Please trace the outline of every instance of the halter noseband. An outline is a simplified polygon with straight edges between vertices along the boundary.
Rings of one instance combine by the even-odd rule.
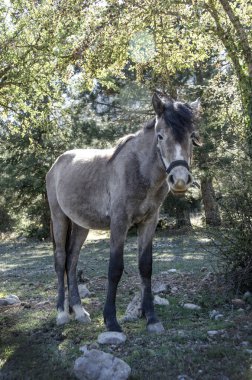
[[[160,150],[158,146],[158,150],[160,157],[161,161],[164,167],[167,174],[171,174],[169,173],[173,170],[172,169],[178,166],[184,166],[189,172],[190,170],[189,166],[187,162],[188,161],[182,160],[178,160],[172,161],[168,167],[167,169],[164,161]]]
[[[189,172],[190,170],[188,163],[184,160],[174,160],[176,161],[171,162],[169,166],[166,170],[166,173],[169,174],[170,174],[171,170],[176,167],[179,166],[184,166]]]

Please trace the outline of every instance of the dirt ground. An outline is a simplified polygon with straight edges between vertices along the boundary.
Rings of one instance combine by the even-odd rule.
[[[161,335],[147,334],[144,319],[122,324],[123,329],[127,337],[126,343],[121,346],[107,346],[100,349],[111,353],[127,362],[132,368],[131,379],[158,380],[168,379],[241,380],[252,380],[252,310],[249,302],[233,303],[235,298],[242,299],[242,295],[236,294],[228,287],[219,271],[220,266],[216,254],[216,248],[207,237],[203,229],[193,233],[169,236],[165,233],[156,237],[154,244],[154,259],[153,280],[163,282],[168,285],[168,291],[160,296],[169,300],[170,306],[156,306],[157,313],[165,328],[165,332]],[[56,326],[55,320],[56,314],[55,305],[57,286],[54,270],[51,244],[47,242],[41,243],[24,239],[2,241],[0,245],[0,298],[14,293],[21,299],[21,306],[0,307],[0,379],[74,379],[73,368],[75,359],[81,355],[80,347],[84,345],[99,348],[96,342],[99,334],[105,330],[102,317],[102,311],[105,298],[109,248],[109,240],[106,234],[91,234],[81,253],[78,268],[83,271],[91,296],[82,301],[91,316],[92,324],[82,325],[73,320],[66,326]],[[137,246],[136,237],[130,236],[127,240],[125,248],[125,271],[118,290],[117,307],[118,318],[122,319],[127,306],[139,288],[139,279],[137,269]],[[193,303],[200,306],[201,310],[188,310],[183,307],[184,303]],[[210,313],[215,309],[223,316],[217,320],[211,318]]]

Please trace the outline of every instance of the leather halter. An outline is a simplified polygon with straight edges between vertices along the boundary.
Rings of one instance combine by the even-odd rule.
[[[158,148],[157,146],[160,157],[162,163],[164,167],[167,174],[171,174],[169,173],[173,170],[172,169],[178,166],[184,166],[190,173],[190,169],[188,164],[187,161],[183,160],[178,160],[172,161],[168,167],[167,169],[164,161],[159,147]]]

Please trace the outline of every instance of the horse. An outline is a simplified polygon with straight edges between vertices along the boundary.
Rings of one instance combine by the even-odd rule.
[[[193,182],[193,178],[189,168],[192,154],[192,145],[200,145],[198,133],[195,129],[195,122],[200,104],[199,100],[191,103],[185,103],[164,97],[155,92],[152,98],[152,104],[156,115],[137,132],[123,137],[113,149],[76,149],[68,151],[58,157],[46,176],[47,195],[50,208],[54,246],[55,271],[58,279],[57,324],[61,325],[70,322],[69,313],[74,312],[76,321],[90,323],[90,315],[81,304],[77,282],[76,271],[80,250],[90,229],[110,230],[110,251],[107,294],[103,312],[104,322],[108,331],[122,332],[116,317],[116,298],[117,288],[124,269],[123,252],[125,239],[129,228],[133,225],[137,226],[138,236],[138,266],[141,279],[141,311],[147,322],[147,330],[151,332],[161,332],[164,328],[155,313],[151,286],[152,266],[152,242],[158,220],[160,206],[169,192],[180,195],[184,194]]]

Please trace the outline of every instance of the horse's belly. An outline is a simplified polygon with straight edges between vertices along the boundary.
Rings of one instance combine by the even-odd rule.
[[[69,199],[65,200],[60,197],[59,196],[58,201],[60,206],[63,212],[75,223],[80,226],[84,228],[91,229],[102,229],[102,230],[110,228],[110,216],[108,211],[108,207],[106,207],[107,202],[102,203],[99,199],[86,200],[82,202],[78,202],[78,207],[73,199]]]

